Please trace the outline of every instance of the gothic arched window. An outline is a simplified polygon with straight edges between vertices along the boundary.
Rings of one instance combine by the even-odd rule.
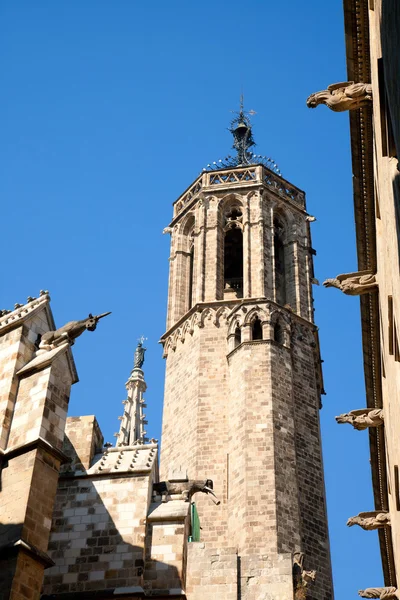
[[[181,278],[180,284],[183,312],[188,311],[193,305],[195,301],[195,243],[194,236],[195,220],[193,214],[189,214],[184,226],[182,233],[181,244],[180,248],[181,252],[180,256],[181,264],[180,276]]]
[[[239,346],[241,343],[241,330],[238,324],[235,329],[234,336],[234,346],[235,348]]]
[[[193,305],[193,290],[194,268],[194,244],[192,243],[189,255],[189,278],[188,285],[188,308],[190,309]]]
[[[233,207],[225,215],[226,223],[224,241],[224,288],[226,292],[231,292],[235,293],[236,297],[243,297],[243,236],[241,228],[242,213],[239,208]]]
[[[284,227],[279,219],[274,219],[274,263],[276,302],[282,305],[286,304],[286,289],[285,258],[284,235]]]
[[[284,338],[283,330],[279,322],[277,322],[274,327],[274,340],[279,343],[282,344],[283,344]]]
[[[256,316],[252,323],[252,340],[261,340],[263,339],[262,330],[262,325],[260,320],[258,316]]]

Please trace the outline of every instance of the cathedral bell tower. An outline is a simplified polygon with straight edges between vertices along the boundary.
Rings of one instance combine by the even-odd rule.
[[[317,331],[313,319],[312,286],[314,276],[309,221],[303,192],[283,178],[273,160],[251,153],[254,143],[250,120],[242,105],[231,125],[236,155],[209,166],[174,203],[173,218],[168,230],[171,237],[167,330],[162,338],[166,365],[161,464],[161,479],[169,479],[173,472],[187,472],[189,479],[211,479],[221,504],[217,507],[201,494],[195,499],[201,527],[201,542],[188,544],[186,591],[188,599],[214,597],[223,600],[283,600],[296,599],[329,600],[333,598],[319,424],[320,396],[323,392]],[[224,558],[229,574],[214,564]]]

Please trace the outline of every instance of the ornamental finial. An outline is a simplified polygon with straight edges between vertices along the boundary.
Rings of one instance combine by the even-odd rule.
[[[244,165],[254,163],[253,154],[249,150],[255,143],[252,132],[251,122],[249,116],[256,115],[255,111],[251,110],[247,112],[244,109],[244,98],[242,93],[241,95],[239,112],[232,111],[237,115],[232,121],[230,129],[229,130],[232,134],[234,138],[233,148],[237,151],[237,161],[238,165]]]

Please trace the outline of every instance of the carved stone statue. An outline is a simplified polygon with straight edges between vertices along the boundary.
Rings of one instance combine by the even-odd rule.
[[[293,554],[293,576],[294,598],[296,600],[302,600],[306,598],[307,594],[306,589],[310,582],[314,582],[316,578],[316,570],[308,571],[304,569],[304,562],[305,554],[302,552],[297,552]]]
[[[161,482],[161,484],[155,484],[153,489],[157,490],[157,486],[159,486],[163,501],[167,501],[167,496],[174,495],[180,495],[182,500],[189,502],[194,494],[200,492],[210,495],[213,502],[218,506],[220,503],[213,490],[213,481],[209,479],[206,480],[191,480],[176,482]]]
[[[367,598],[377,598],[381,600],[387,600],[400,599],[400,591],[394,587],[385,587],[383,588],[368,588],[364,590],[360,590],[358,593],[360,597]]]
[[[348,82],[343,82],[330,85],[327,89],[311,94],[307,99],[306,103],[308,108],[316,108],[319,104],[324,104],[333,111],[338,112],[357,109],[361,107],[366,106],[372,101],[372,85],[363,83],[355,83],[352,81]]]
[[[354,517],[349,518],[346,525],[350,527],[358,524],[363,530],[375,530],[386,526],[390,526],[390,514],[386,512],[371,511],[369,512],[363,512]]]
[[[138,368],[139,370],[143,366],[145,355],[146,348],[143,347],[143,342],[139,341],[136,348],[134,356],[134,369]]]
[[[370,410],[367,408],[350,411],[349,413],[345,413],[335,417],[336,421],[341,424],[348,423],[358,430],[364,430],[370,427],[376,427],[381,426],[384,422],[384,414],[383,409],[376,409]]]
[[[109,312],[96,316],[89,314],[88,318],[78,321],[72,321],[55,331],[49,331],[42,335],[39,345],[39,350],[50,350],[64,343],[68,343],[72,346],[75,339],[81,335],[86,330],[93,331],[96,329],[98,321],[111,313]]]
[[[335,287],[339,289],[345,294],[354,296],[368,293],[374,291],[377,287],[376,275],[367,271],[352,273],[342,274],[333,279],[328,279],[322,283],[325,288],[331,287]]]

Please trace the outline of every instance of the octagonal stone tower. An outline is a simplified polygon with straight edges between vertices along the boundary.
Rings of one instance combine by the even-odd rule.
[[[205,496],[196,499],[201,528],[201,541],[188,544],[186,591],[189,600],[212,597],[222,600],[283,600],[294,599],[329,600],[333,599],[319,423],[320,395],[323,391],[317,330],[313,320],[312,285],[314,276],[309,221],[303,192],[282,178],[273,162],[250,153],[253,140],[250,122],[242,107],[231,125],[237,157],[230,157],[211,170],[204,171],[174,204],[173,219],[167,231],[171,233],[171,245],[167,329],[163,337],[166,372],[161,461],[161,480],[170,478],[172,472],[187,472],[189,479],[212,479],[221,504],[217,507]]]

